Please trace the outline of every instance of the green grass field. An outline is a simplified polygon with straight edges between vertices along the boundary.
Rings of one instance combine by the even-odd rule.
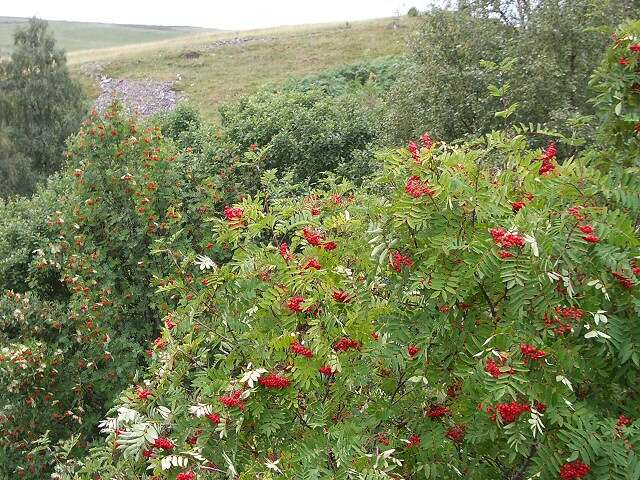
[[[191,27],[175,27],[153,26],[124,25],[78,22],[50,21],[49,25],[59,45],[69,52],[74,51],[142,43],[174,38],[192,34],[205,32],[208,30]],[[0,56],[7,55],[11,50],[13,43],[13,34],[16,28],[25,24],[29,19],[10,17],[0,17]]]
[[[105,64],[105,73],[116,78],[150,78],[166,80],[182,79],[175,84],[209,118],[215,120],[220,105],[241,95],[255,91],[265,85],[277,85],[291,78],[316,73],[345,64],[404,52],[408,38],[415,29],[418,20],[403,16],[394,29],[394,20],[390,18],[358,22],[298,26],[238,32],[214,32],[144,44],[71,52],[68,57],[73,70],[77,70],[83,63],[96,62]],[[220,46],[222,41],[239,38],[251,40],[240,44]]]

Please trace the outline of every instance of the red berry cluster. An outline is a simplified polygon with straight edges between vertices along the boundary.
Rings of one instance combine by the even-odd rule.
[[[408,149],[412,156],[413,161],[418,164],[421,163],[420,152],[420,148],[416,142],[412,141],[408,145]],[[433,140],[429,134],[426,132],[420,136],[420,140],[422,145],[425,149],[430,150],[433,146]]]
[[[412,434],[409,438],[408,442],[407,447],[408,448],[418,447],[420,445],[421,441],[420,437],[416,434]]]
[[[504,375],[508,375],[513,374],[513,369],[504,370],[504,358],[499,361],[495,361],[494,359],[490,359],[486,362],[484,370],[488,373],[495,378],[499,378]]]
[[[303,269],[314,269],[318,270],[322,268],[317,259],[311,258],[303,265]]]
[[[341,338],[341,339],[334,343],[333,348],[336,351],[347,351],[350,349],[358,349],[361,347],[361,343],[359,341],[350,339],[345,337]]]
[[[175,446],[174,445],[169,439],[163,437],[159,437],[154,440],[153,447],[158,448],[165,450],[173,450]]]
[[[511,202],[512,210],[515,214],[516,213],[527,205],[526,204],[524,201],[522,201]]]
[[[427,411],[426,414],[429,418],[440,418],[447,415],[450,415],[451,411],[450,411],[449,407],[448,407],[441,405],[431,405]]]
[[[145,400],[149,398],[152,394],[152,392],[139,386],[138,385],[136,392],[137,398],[143,400]]]
[[[556,156],[557,152],[556,146],[554,142],[550,142],[547,148],[543,152],[540,158],[542,162],[539,172],[540,175],[545,175],[555,170],[555,165],[553,162]]]
[[[578,225],[578,229],[584,234],[582,237],[584,241],[595,244],[600,242],[600,238],[595,234],[595,229],[592,225],[588,224]],[[585,222],[585,217],[580,211],[585,207],[578,205],[578,206],[570,207],[567,212],[572,216],[579,222]]]
[[[627,417],[623,414],[622,413],[619,417],[616,425],[619,427],[624,427],[629,426],[632,424],[632,420]]]
[[[529,344],[523,344],[520,346],[520,350],[523,356],[529,359],[534,360],[539,360],[545,356],[545,352],[542,350],[540,350]]]
[[[242,218],[244,214],[244,209],[237,207],[230,207],[228,206],[224,208],[224,215],[230,227],[236,227],[242,225]]]
[[[220,423],[221,419],[220,415],[216,413],[211,413],[206,415],[206,416],[212,423],[216,424]]]
[[[432,137],[426,132],[425,131],[420,137],[422,144],[425,149],[430,150],[433,146],[434,143]]]
[[[419,176],[414,175],[410,177],[407,181],[405,185],[405,191],[410,197],[415,198],[419,198],[423,196],[433,196],[435,192],[432,188],[431,189],[426,181],[422,181]]]
[[[421,162],[420,153],[420,149],[418,145],[413,141],[411,141],[408,145],[408,149],[411,154],[414,161],[414,162],[419,163]]]
[[[403,267],[411,268],[414,264],[413,260],[397,251],[396,251],[391,254],[390,263],[391,268],[398,273],[402,272]]]
[[[349,303],[351,300],[350,296],[345,292],[341,290],[337,290],[332,293],[332,298],[338,302],[343,303]]]
[[[219,397],[219,401],[224,405],[229,408],[233,408],[237,407],[241,410],[243,410],[245,406],[243,401],[241,399],[242,394],[242,390],[238,390],[227,396],[223,395]]]
[[[625,288],[630,289],[633,287],[633,281],[620,272],[612,272],[612,276],[617,279],[620,284]]]
[[[337,246],[336,242],[332,241],[323,242],[323,235],[319,232],[308,226],[303,228],[303,235],[306,240],[310,245],[315,246],[319,246],[325,250],[329,251],[334,250]]]
[[[188,471],[190,472],[184,472],[178,473],[177,477],[176,475],[176,480],[195,480],[197,475],[193,472]]]
[[[175,328],[177,325],[173,319],[173,318],[169,316],[165,321],[165,325],[167,329],[171,330]]]
[[[506,423],[511,423],[517,420],[520,415],[525,412],[530,412],[531,410],[530,406],[515,401],[508,403],[499,403],[496,405],[496,409],[500,416],[502,420]]]
[[[445,436],[451,440],[455,443],[459,444],[464,440],[465,432],[464,427],[456,425],[445,432]]]
[[[303,311],[302,306],[304,302],[305,298],[298,296],[289,299],[287,303],[287,306],[289,310],[296,313],[300,313]]]
[[[562,322],[555,316],[551,318],[545,313],[544,320],[544,324],[546,329],[552,329],[555,335],[562,336],[566,335],[572,331],[572,327],[570,324]]]
[[[414,357],[421,351],[421,348],[418,347],[413,345],[409,345],[407,348],[407,349],[409,356],[413,358]]]
[[[154,347],[159,350],[163,350],[166,347],[167,343],[165,340],[160,337],[157,337],[154,341]]]
[[[576,307],[561,307],[559,306],[555,308],[556,312],[564,318],[575,320],[579,320],[583,317],[584,313],[582,310]]]
[[[584,221],[585,219],[584,215],[582,215],[581,211],[584,207],[580,205],[579,205],[572,207],[568,208],[567,212],[571,215],[573,216],[580,222]]]
[[[538,401],[538,402],[535,403],[534,407],[537,412],[542,414],[543,413],[545,412],[547,407],[546,404],[543,403]]]
[[[284,389],[290,385],[290,381],[286,377],[279,375],[275,373],[270,374],[265,376],[261,376],[258,380],[260,384],[266,388],[271,389]]]
[[[517,234],[508,232],[502,228],[491,228],[490,233],[495,243],[499,246],[506,249],[514,247],[522,248],[525,244],[525,239],[521,236]]]
[[[309,358],[313,356],[313,354],[311,350],[306,347],[305,347],[296,340],[294,340],[291,345],[290,348],[291,352],[298,355]]]
[[[313,246],[317,246],[321,245],[323,239],[322,234],[316,231],[310,227],[304,227],[303,231],[303,235],[306,240],[309,244]]]
[[[584,463],[579,460],[574,461],[569,463],[565,463],[560,470],[560,476],[562,480],[573,480],[582,478],[586,476],[591,470],[590,466]]]
[[[326,376],[328,377],[332,377],[335,375],[335,371],[329,366],[326,365],[322,366],[318,369],[321,374]]]
[[[334,241],[327,241],[322,244],[322,248],[327,251],[331,251],[337,248],[337,243]]]

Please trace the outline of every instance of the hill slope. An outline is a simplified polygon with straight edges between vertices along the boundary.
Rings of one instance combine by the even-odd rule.
[[[59,46],[70,52],[74,51],[141,43],[173,38],[198,33],[206,32],[209,30],[192,27],[133,25],[63,21],[49,21],[49,24]],[[13,34],[16,28],[25,24],[29,20],[25,18],[11,17],[0,17],[0,56],[8,54],[13,46]]]
[[[82,65],[99,64],[101,74],[118,79],[151,79],[165,82],[175,81],[173,88],[182,91],[208,118],[215,119],[219,105],[240,95],[253,92],[265,84],[279,84],[291,78],[316,73],[348,63],[377,58],[381,56],[403,54],[407,39],[414,30],[418,20],[405,17],[400,19],[381,19],[350,23],[310,25],[237,32],[215,32],[146,44],[73,52],[69,56],[70,63],[75,70],[85,70]]]

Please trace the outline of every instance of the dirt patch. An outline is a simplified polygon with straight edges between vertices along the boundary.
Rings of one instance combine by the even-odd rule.
[[[100,112],[104,112],[116,99],[121,101],[126,111],[130,113],[136,113],[140,118],[145,118],[160,112],[173,110],[178,102],[183,98],[182,94],[174,90],[174,82],[148,79],[139,80],[123,79],[115,79],[110,77],[102,76],[98,79],[101,93],[95,102],[95,108]]]

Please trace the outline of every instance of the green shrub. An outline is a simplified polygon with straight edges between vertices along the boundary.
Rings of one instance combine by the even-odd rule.
[[[54,261],[50,265],[44,256],[52,254],[51,250],[58,241],[56,228],[49,220],[56,218],[56,212],[64,207],[59,200],[66,195],[70,182],[66,178],[53,176],[32,198],[17,198],[12,201],[0,202],[0,291],[11,290],[22,293],[29,291],[51,298],[57,298],[65,293],[59,278],[60,268]]]
[[[159,128],[139,125],[135,119],[124,118],[115,106],[102,117],[94,113],[70,143],[68,151],[69,165],[62,176],[30,200],[20,199],[2,206],[0,252],[7,254],[0,262],[3,287],[13,289],[3,293],[0,308],[0,348],[3,358],[0,364],[0,410],[3,417],[0,446],[3,451],[2,468],[29,478],[42,478],[50,469],[51,458],[29,455],[33,441],[46,433],[53,444],[75,433],[80,435],[78,444],[81,452],[96,434],[95,425],[122,389],[133,380],[136,370],[144,361],[143,349],[154,336],[172,300],[155,301],[151,298],[164,267],[151,252],[156,248],[155,242],[166,236],[177,235],[176,244],[186,246],[197,239],[197,233],[189,229],[185,219],[202,219],[207,212],[198,208],[207,196],[190,174],[188,154],[179,156],[173,143],[162,136]]]
[[[133,476],[184,480],[198,478],[343,478],[366,479],[413,478],[522,479],[633,478],[640,465],[634,446],[640,441],[638,390],[640,334],[640,240],[636,232],[640,205],[625,201],[638,193],[636,167],[625,163],[624,149],[637,150],[636,116],[616,107],[619,92],[631,93],[637,79],[631,74],[640,60],[640,47],[634,52],[638,24],[627,27],[596,77],[600,113],[611,120],[618,135],[574,158],[563,156],[553,143],[542,150],[530,148],[526,130],[495,131],[479,140],[453,144],[442,142],[412,150],[386,151],[369,192],[329,179],[305,197],[271,195],[280,185],[271,172],[264,176],[260,194],[247,198],[208,222],[209,243],[225,246],[228,258],[221,262],[161,241],[178,261],[158,294],[178,299],[170,313],[173,324],[162,330],[163,349],[155,352],[143,377],[125,391],[102,425],[106,441],[87,458],[80,478]],[[572,147],[579,139],[551,131],[553,140]],[[606,175],[610,169],[636,179],[626,185]],[[618,69],[620,51],[630,63]]]
[[[281,173],[292,169],[298,179],[314,179],[319,172],[334,170],[339,164],[351,162],[353,150],[364,148],[375,136],[371,112],[353,96],[342,96],[335,98],[317,90],[302,92],[295,91],[283,92],[264,91],[243,99],[238,103],[221,107],[222,123],[225,133],[232,142],[236,143],[241,151],[254,147],[269,147],[265,157],[265,169],[277,168]]]
[[[28,162],[29,169],[22,165],[21,170],[33,172],[13,191],[30,191],[35,181],[43,178],[62,167],[65,140],[70,134],[75,133],[85,112],[84,99],[80,85],[71,79],[66,64],[66,58],[63,51],[55,47],[55,42],[52,36],[47,30],[47,22],[35,18],[30,20],[27,26],[15,32],[15,47],[10,59],[0,65],[0,126],[15,149],[22,157],[21,162]]]
[[[394,56],[389,56],[368,61],[358,62],[304,77],[300,79],[291,79],[281,88],[282,90],[305,91],[319,89],[333,96],[337,96],[349,93],[359,93],[365,86],[370,88],[379,95],[389,90],[404,70],[410,66],[411,62],[404,57]]]
[[[495,112],[504,109],[501,101],[487,93],[490,85],[509,85],[503,99],[506,103],[519,105],[510,121],[546,125],[550,128],[564,127],[569,116],[591,114],[592,110],[587,101],[590,95],[587,83],[606,46],[608,32],[638,6],[637,0],[617,0],[605,2],[582,0],[571,2],[557,0],[533,3],[527,11],[518,8],[519,1],[507,0],[502,2],[468,2],[455,11],[434,10],[424,15],[422,27],[413,40],[411,49],[415,67],[403,76],[389,94],[386,123],[383,132],[384,142],[395,143],[415,138],[425,130],[440,138],[451,140],[468,135],[481,135],[502,126],[502,118],[495,118]],[[482,60],[499,64],[514,58],[515,64],[509,70],[493,71],[480,65]]]

